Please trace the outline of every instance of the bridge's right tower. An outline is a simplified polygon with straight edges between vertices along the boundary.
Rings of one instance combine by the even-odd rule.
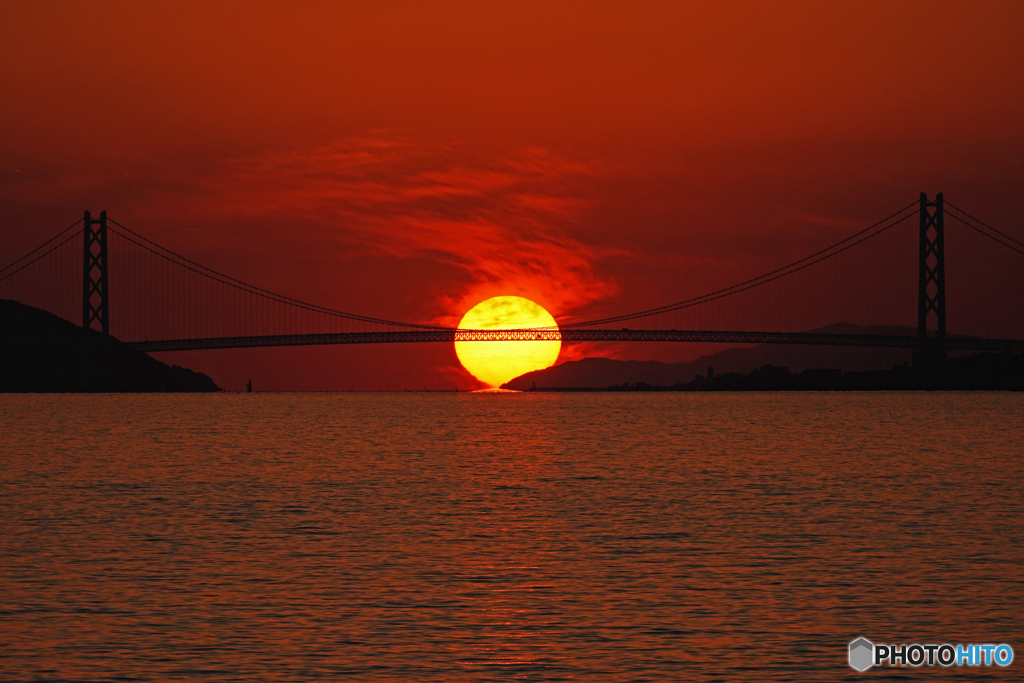
[[[914,367],[936,369],[944,365],[946,358],[946,297],[944,239],[944,220],[943,193],[937,194],[935,201],[929,201],[926,193],[921,193],[919,215],[920,226],[919,249],[918,343],[914,359]],[[935,335],[929,336],[929,321],[933,313],[936,321]]]

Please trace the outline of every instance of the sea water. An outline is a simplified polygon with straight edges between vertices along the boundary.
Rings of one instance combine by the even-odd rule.
[[[256,394],[202,395],[0,395],[0,680],[398,681],[573,680],[616,681],[825,681],[902,674],[925,680],[1024,680],[1024,457],[1024,395],[1000,393],[746,393]],[[889,669],[859,674],[847,665],[847,645],[858,636],[885,643],[1010,643],[1019,659],[1008,667]]]

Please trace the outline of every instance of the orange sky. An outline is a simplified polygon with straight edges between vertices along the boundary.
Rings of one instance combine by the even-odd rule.
[[[912,201],[920,191],[937,192],[1017,235],[1023,210],[1024,6],[1017,2],[685,3],[674,2],[336,3],[35,2],[5,2],[0,9],[0,199],[0,261],[7,263],[89,210],[102,210],[162,244],[264,287],[356,313],[421,322],[452,322],[486,295],[517,294],[534,298],[560,318],[578,318],[658,306],[746,278],[826,245]],[[389,347],[214,351],[166,358],[208,372],[230,389],[252,377],[258,389],[473,388],[449,347]],[[688,359],[703,350],[692,346],[601,349],[633,358]]]

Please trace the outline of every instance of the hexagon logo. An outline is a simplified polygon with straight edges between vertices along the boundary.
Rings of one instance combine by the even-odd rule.
[[[873,643],[865,638],[861,637],[849,643],[849,665],[857,671],[862,672],[870,668],[873,664]]]

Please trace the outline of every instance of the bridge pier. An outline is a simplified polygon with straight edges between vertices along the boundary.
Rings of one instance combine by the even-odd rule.
[[[938,193],[934,202],[929,201],[926,193],[921,193],[919,215],[919,286],[918,309],[918,342],[913,355],[914,368],[928,372],[936,372],[945,366],[947,353],[946,330],[946,295],[944,245],[944,216],[943,193]],[[936,323],[935,335],[929,336],[929,320],[934,312]]]
[[[107,217],[105,211],[101,212],[99,219],[92,219],[89,211],[85,211],[84,216],[83,247],[83,328],[90,329],[97,321],[103,334],[109,334],[108,262],[107,235]]]

